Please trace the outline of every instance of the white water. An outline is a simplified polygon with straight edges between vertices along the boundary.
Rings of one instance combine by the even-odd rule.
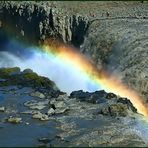
[[[75,70],[71,65],[71,67],[64,64],[59,59],[51,57],[46,54],[37,52],[33,52],[31,56],[30,57],[26,59],[22,59],[8,52],[0,52],[0,67],[13,67],[17,66],[21,68],[21,70],[28,68],[32,69],[35,72],[42,76],[45,76],[54,81],[59,88],[59,89],[68,93],[68,94],[75,90],[94,91],[99,90],[100,88],[100,87],[95,85],[90,81],[85,78],[80,72]]]

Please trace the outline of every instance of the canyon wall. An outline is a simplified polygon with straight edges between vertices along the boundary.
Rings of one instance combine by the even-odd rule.
[[[0,19],[1,45],[3,44],[8,35],[6,34],[2,36],[2,32],[11,32],[12,36],[18,39],[26,40],[32,43],[38,44],[42,41],[49,37],[61,40],[76,47],[96,64],[98,68],[104,68],[113,73],[118,73],[123,81],[124,82],[137,91],[147,100],[148,100],[148,38],[148,2],[143,2],[139,1],[133,2],[53,2],[34,2],[36,1],[29,2],[25,1],[21,2],[11,2],[1,2]],[[2,45],[0,50],[3,50]]]

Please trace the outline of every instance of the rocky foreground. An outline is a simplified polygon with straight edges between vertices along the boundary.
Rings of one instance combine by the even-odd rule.
[[[134,117],[138,114],[136,109],[133,105],[127,98],[122,98],[111,93],[107,93],[103,90],[90,93],[81,90],[72,92],[69,97],[66,93],[60,91],[52,81],[47,78],[39,76],[31,70],[29,69],[22,71],[17,67],[13,68],[1,68],[0,71],[0,133],[0,146],[35,146],[39,147],[44,146],[134,146],[147,146],[147,145],[135,128],[136,118]]]

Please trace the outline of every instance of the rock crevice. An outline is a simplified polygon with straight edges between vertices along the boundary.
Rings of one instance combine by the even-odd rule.
[[[37,4],[32,4],[30,5],[26,3],[23,3],[19,5],[15,3],[11,3],[5,2],[2,6],[1,5],[2,9],[0,16],[1,26],[1,30],[6,30],[6,32],[10,33],[10,32],[19,39],[21,38],[24,39],[30,40],[30,41],[38,44],[38,42],[46,39],[47,38],[55,38],[71,44],[77,47],[79,47],[83,42],[88,26],[88,18],[84,16],[77,14],[62,16],[60,11],[58,11],[55,9],[51,7],[43,7]]]

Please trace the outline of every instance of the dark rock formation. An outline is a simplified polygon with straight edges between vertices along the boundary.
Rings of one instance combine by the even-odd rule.
[[[44,88],[48,89],[47,88],[55,90],[59,90],[58,89],[54,83],[54,82],[45,77],[38,76],[37,74],[30,70],[26,70],[22,72],[21,73],[20,69],[17,67],[13,68],[1,68],[0,71],[0,78],[5,79],[5,81],[2,81],[0,84],[0,86],[5,86],[14,85],[26,87],[41,88],[39,89]]]
[[[130,107],[127,103],[126,105],[123,99],[123,103],[120,103],[108,105],[100,110],[98,113],[100,114],[112,116],[127,116],[128,115],[128,111],[131,110],[133,112],[137,112],[136,108],[131,104]]]
[[[147,39],[148,35],[147,28],[148,8],[148,3],[134,2],[129,3],[127,2],[57,2],[13,2],[8,2],[2,1],[0,7],[1,7],[0,16],[0,38],[1,46],[0,50],[5,50],[4,45],[8,39],[11,33],[11,35],[19,40],[20,39],[33,42],[38,43],[48,38],[52,38],[59,39],[67,43],[69,43],[77,47],[80,47],[81,52],[87,56],[100,68],[104,68],[114,73],[119,73],[121,76],[121,78],[126,84],[134,89],[144,96],[145,100],[147,100],[148,96],[147,92],[148,88],[148,80],[147,63],[148,59],[147,52]],[[4,32],[10,32],[8,34]],[[85,6],[85,10],[83,9]]]
[[[127,98],[120,98],[116,101],[119,103],[126,104],[128,108],[129,110],[130,108],[133,112],[137,112],[137,110]]]
[[[100,114],[112,116],[127,116],[128,114],[128,110],[136,113],[137,111],[137,110],[130,101],[126,98],[118,98],[115,94],[111,93],[106,93],[103,89],[102,91],[98,91],[91,93],[87,92],[83,92],[82,90],[78,91],[75,91],[70,94],[70,98],[75,98],[81,101],[84,101],[95,104],[103,104],[103,107],[100,107],[99,111],[98,113]]]
[[[20,69],[21,68],[16,67],[14,68],[1,68],[0,71],[0,78],[5,80],[0,83],[0,87],[7,86],[15,85],[16,86],[26,87],[30,87],[34,88],[39,91],[35,91],[30,94],[33,97],[37,97],[41,99],[45,99],[48,94],[49,98],[47,96],[47,100],[53,97],[56,97],[59,102],[60,100],[60,96],[62,95],[66,95],[66,94],[59,91],[56,86],[52,81],[47,78],[39,76],[31,70],[26,69],[22,73]],[[83,102],[87,102],[95,104],[99,104],[103,105],[103,110],[101,107],[100,109],[100,113],[104,115],[108,115],[115,116],[119,115],[120,116],[124,116],[128,115],[128,110],[130,110],[133,112],[137,112],[137,111],[131,102],[126,98],[120,98],[115,95],[116,94],[111,93],[107,93],[103,90],[90,93],[88,92],[84,92],[81,90],[77,91],[75,91],[71,93],[69,98],[75,98]],[[63,108],[64,107],[62,102],[57,103],[56,102],[52,103],[48,103],[50,107],[55,110],[59,107],[61,107],[64,113],[67,109]],[[41,109],[45,107],[43,102],[40,103],[42,104],[37,104],[36,100],[35,103],[33,100],[33,104],[31,101],[31,107],[36,108],[42,108]],[[62,101],[65,98],[61,98]],[[49,102],[44,102],[47,103]]]
[[[7,34],[7,30],[11,32],[11,33],[19,39],[21,39],[33,42],[38,44],[39,42],[44,40],[47,38],[55,38],[63,41],[68,43],[72,43],[74,46],[78,47],[82,44],[84,40],[84,36],[87,30],[88,25],[88,21],[87,17],[75,14],[74,14],[70,16],[66,15],[62,15],[62,10],[60,11],[56,9],[49,6],[41,5],[37,3],[33,2],[21,2],[17,3],[5,2],[1,2],[1,6],[2,8],[0,17],[1,23],[1,30],[5,30]]]
[[[147,77],[148,77],[147,68],[146,64],[148,60],[147,45],[148,31],[147,33],[148,28],[146,24],[148,23],[147,19],[138,18],[132,19],[128,18],[127,19],[123,19],[101,20],[97,20],[92,23],[89,28],[87,36],[83,44],[82,49],[83,53],[91,55],[92,59],[97,63],[98,67],[103,68],[107,67],[106,68],[111,73],[120,74],[122,81],[126,83],[129,87],[134,89],[138,92],[144,96],[145,100],[147,99],[148,82]]]
[[[92,93],[81,91],[83,90],[78,90],[80,91],[74,91],[70,94],[70,98],[76,98],[82,101],[86,101],[92,103],[100,103],[104,102],[108,99],[116,99],[117,97],[115,94],[111,93],[106,93],[104,90],[92,92]]]
[[[98,112],[100,114],[112,116],[127,116],[128,112],[127,113],[128,109],[127,106],[121,103],[117,103],[119,104],[113,104],[106,107],[102,109]]]

